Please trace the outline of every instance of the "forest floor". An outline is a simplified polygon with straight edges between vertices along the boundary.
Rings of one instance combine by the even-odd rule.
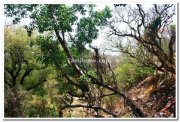
[[[159,86],[159,82],[152,80],[151,76],[144,79],[146,80],[141,81],[139,84],[138,84],[130,89],[127,93],[127,94],[144,113],[149,117],[174,117],[175,115],[175,81],[172,82],[172,81],[164,83],[160,85]],[[124,102],[123,98],[119,98],[112,102],[114,103],[111,107],[111,111],[115,113],[120,117],[123,118],[130,118],[135,117],[131,112],[130,108],[125,105],[124,106]],[[69,118],[70,117],[86,117],[90,118],[93,117],[86,114],[88,113],[84,113],[85,109],[81,108],[76,108],[72,110],[71,110]],[[77,103],[83,104],[83,102],[75,98],[73,104],[79,104]],[[107,105],[108,104],[104,104],[103,105],[106,109]],[[111,116],[104,115],[103,116],[107,118]],[[160,84],[162,82],[161,80]]]
[[[174,117],[175,115],[175,81],[172,81],[164,83],[160,85],[159,86],[159,82],[153,81],[149,81],[147,82],[145,81],[150,79],[150,77],[147,77],[144,81],[140,82],[137,86],[132,87],[128,92],[128,95],[143,112],[149,117]],[[131,111],[126,107],[124,107],[124,110],[121,110],[120,114],[122,115],[120,116],[128,117],[127,114],[127,113]],[[122,101],[121,99],[119,103],[119,107],[116,106],[116,108],[122,109]],[[173,80],[175,80],[174,78]]]

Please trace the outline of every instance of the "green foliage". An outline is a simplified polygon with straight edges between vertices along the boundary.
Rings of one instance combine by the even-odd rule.
[[[88,11],[84,8],[85,6],[85,4],[73,4],[71,8],[70,7],[71,11],[76,12],[80,12],[80,14],[85,15],[85,13]]]
[[[169,27],[173,30],[177,29],[176,28],[176,25],[174,24]]]
[[[41,96],[47,95],[47,91],[41,86],[40,85],[38,86],[33,89],[32,90],[32,94],[36,95]]]
[[[108,20],[112,15],[111,14],[111,10],[107,6],[101,11],[93,11],[92,8],[94,7],[90,7],[91,9],[88,17],[82,17],[78,23],[77,24],[77,30],[76,34],[72,40],[71,41],[73,42],[73,46],[74,46],[81,52],[86,47],[83,47],[87,44],[89,44],[91,43],[93,39],[97,39],[99,30],[98,26],[99,27],[101,27],[106,25]]]
[[[149,26],[146,28],[146,32],[148,30],[150,33],[155,34],[157,33],[159,28],[161,25],[161,21],[162,21],[160,16],[158,16],[158,17],[154,19],[150,24],[149,22]]]
[[[15,24],[19,23],[22,17],[24,17],[24,18],[28,16],[28,13],[26,12],[30,12],[34,10],[32,9],[38,5],[36,4],[5,4],[4,6],[5,10],[4,12],[6,16],[13,17],[15,17],[13,21],[14,25]]]
[[[108,20],[108,19],[112,17],[112,14],[110,9],[107,5],[103,10],[99,11],[94,11],[90,14],[92,14],[92,17],[94,17],[94,21],[98,24],[97,25],[101,27],[101,26],[105,26],[107,24]]]
[[[76,5],[68,6],[64,4],[53,4],[49,5],[5,5],[5,14],[8,16],[12,16],[17,15],[19,16],[14,18],[15,23],[19,22],[20,19],[25,17],[25,15],[29,15],[26,13],[29,13],[32,20],[32,21],[29,25],[24,27],[28,30],[27,31],[29,36],[30,36],[32,31],[36,28],[41,33],[48,31],[60,30],[63,33],[68,32],[68,33],[72,32],[71,36],[72,37],[67,40],[70,40],[75,47],[79,49],[79,51],[81,51],[85,48],[84,46],[91,43],[93,39],[97,39],[99,30],[99,27],[105,26],[107,24],[108,20],[112,16],[110,8],[106,6],[103,10],[99,11],[95,11],[94,9],[95,5]],[[82,16],[77,16],[78,11]]]
[[[52,37],[47,37],[39,36],[37,39],[37,46],[38,44],[40,48],[43,54],[43,56],[42,54],[39,58],[42,62],[43,63],[47,64],[45,65],[52,64],[61,64],[65,61],[65,57],[64,53],[61,49],[57,41],[52,39]]]
[[[48,68],[44,68],[40,70],[38,69],[34,69],[34,71],[29,75],[30,76],[26,78],[26,81],[24,85],[25,88],[28,88],[37,84],[41,82],[46,79],[48,79],[50,74],[48,73],[54,74],[53,70],[55,70],[51,67],[46,67]]]
[[[17,73],[16,85],[13,87],[11,85],[5,89],[5,117],[35,117],[39,116],[44,117],[57,117],[58,115],[57,100],[56,95],[50,96],[55,92],[57,92],[54,87],[46,88],[44,86],[45,83],[43,82],[46,78],[46,82],[50,82],[55,76],[56,75],[53,68],[51,67],[45,67],[42,63],[37,60],[38,58],[39,57],[43,55],[42,51],[39,49],[39,45],[37,45],[37,40],[35,36],[28,37],[25,29],[19,28],[5,28],[5,68],[9,68],[8,69],[13,71],[13,73],[14,77]],[[5,83],[7,82],[12,85],[12,77],[5,69]],[[32,72],[25,77],[24,82],[25,83],[21,84],[19,82],[25,72],[31,69],[32,69]],[[38,100],[34,102],[32,98],[30,97],[34,96],[39,99]],[[46,103],[46,100],[51,98],[51,104]],[[57,46],[52,42],[49,43],[53,44],[51,48],[53,48],[53,46]],[[52,50],[57,53],[58,50]],[[31,91],[27,91],[28,88]],[[38,102],[41,101],[40,103]]]
[[[120,66],[115,69],[115,72],[117,76],[117,80],[120,88],[126,90],[124,89],[128,89],[132,86],[139,82],[141,82],[144,78],[148,76],[153,75],[154,70],[153,68],[145,67],[140,67],[136,65],[138,64],[132,64],[127,61],[123,61],[120,65]]]
[[[58,79],[59,85],[59,93],[61,94],[71,92],[75,92],[76,91],[74,87],[72,87],[74,86],[70,84],[63,79],[58,78],[60,79]]]
[[[11,87],[16,84],[18,84],[25,70],[29,70],[34,68],[34,66],[33,62],[35,59],[36,58],[32,58],[32,54],[31,51],[33,52],[34,50],[29,48],[28,42],[29,42],[34,39],[33,35],[31,38],[27,36],[26,30],[21,27],[19,28],[13,28],[9,27],[11,28],[5,28],[5,48],[4,53],[5,57],[5,81],[10,84],[9,86]],[[14,82],[13,80],[14,78]]]
[[[29,98],[29,102],[27,98],[24,102],[29,104],[24,104],[24,106],[22,106],[26,109],[24,110],[25,116],[30,117],[58,117],[58,109],[56,104],[54,103],[53,102],[48,96],[39,96],[41,97],[36,96],[32,96]]]
[[[88,92],[89,90],[88,83],[89,85],[89,80],[86,76],[82,76],[78,79],[78,83],[79,83],[81,88],[83,92]]]
[[[72,12],[69,7],[63,4],[59,5],[46,5],[40,6],[40,11],[37,11],[33,12],[31,18],[35,20],[35,24],[36,24],[39,31],[41,33],[45,31],[51,31],[55,29],[63,29],[64,31],[64,32],[73,30],[72,29],[72,27],[71,27],[77,18]]]

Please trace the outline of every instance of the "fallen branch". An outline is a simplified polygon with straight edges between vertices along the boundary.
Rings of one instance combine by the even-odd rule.
[[[99,82],[97,79],[90,75],[86,75],[92,80],[93,83],[103,87],[111,91],[112,91],[121,97],[123,97],[126,105],[130,107],[133,113],[136,117],[146,117],[146,115],[142,112],[140,108],[136,106],[132,100],[127,96],[123,93],[119,91],[113,87],[107,85]]]

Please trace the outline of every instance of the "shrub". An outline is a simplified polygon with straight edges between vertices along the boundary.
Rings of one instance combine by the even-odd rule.
[[[116,78],[117,78],[119,88],[124,89],[122,90],[128,89],[134,85],[138,83],[144,79],[146,77],[153,74],[154,70],[152,67],[140,67],[135,64],[130,63],[126,62],[124,63],[115,69],[115,72],[117,76]]]

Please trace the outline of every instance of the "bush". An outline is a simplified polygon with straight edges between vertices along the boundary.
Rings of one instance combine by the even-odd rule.
[[[138,83],[144,79],[146,77],[153,74],[154,70],[152,67],[140,67],[135,64],[130,63],[126,62],[124,63],[120,66],[115,69],[115,72],[117,76],[117,79],[119,87],[120,88],[124,90],[126,90],[130,88],[134,85]]]

